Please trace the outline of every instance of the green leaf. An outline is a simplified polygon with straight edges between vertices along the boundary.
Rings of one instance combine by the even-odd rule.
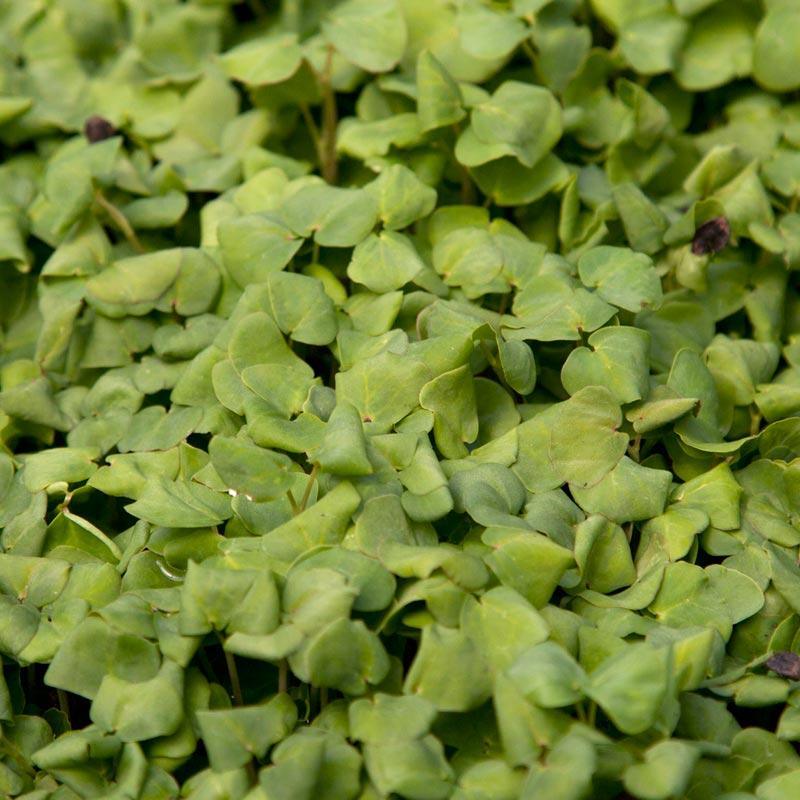
[[[672,496],[673,500],[678,501],[681,505],[699,509],[707,515],[711,524],[721,530],[737,530],[740,522],[740,500],[742,489],[734,477],[728,464],[724,463],[684,483],[676,488]]]
[[[69,419],[55,402],[53,395],[53,389],[47,378],[39,377],[5,388],[0,395],[0,407],[7,416],[62,431],[67,431],[71,426]]]
[[[420,392],[420,406],[432,412],[434,416],[434,435],[437,447],[445,457],[456,458],[466,455],[465,443],[474,441],[478,433],[478,421],[472,373],[467,364],[454,370],[443,373],[424,385]]]
[[[424,50],[419,53],[416,66],[417,111],[423,130],[427,131],[457,123],[466,115],[459,86],[438,59],[429,50]]]
[[[517,592],[505,586],[498,586],[483,594],[478,602],[466,602],[462,614],[462,626],[470,638],[478,644],[493,670],[503,671],[515,663],[522,654],[545,640],[549,634],[549,627],[540,614]]]
[[[692,775],[693,768],[699,757],[699,751],[689,744],[678,740],[661,742],[649,748],[645,753],[643,763],[630,766],[625,770],[624,781],[626,789],[637,797],[653,800],[660,800],[676,796],[684,793]]]
[[[319,245],[327,247],[351,247],[365,239],[379,218],[377,204],[370,192],[360,189],[346,189],[333,187],[307,179],[305,183],[285,200],[281,209],[282,219],[297,236],[308,237],[312,235]]]
[[[141,741],[175,733],[183,718],[183,670],[176,664],[165,658],[156,676],[146,681],[132,682],[111,674],[104,676],[89,711],[92,721],[106,732],[113,732],[123,741]]]
[[[706,570],[683,561],[668,565],[665,571],[664,579],[658,594],[650,605],[651,611],[666,624],[676,628],[703,625],[716,628],[725,640],[730,636],[732,625],[757,613],[764,604],[764,597],[757,585],[751,578],[735,570],[719,565],[711,565]]]
[[[753,43],[754,21],[746,9],[734,6],[727,8],[712,8],[695,19],[685,42],[676,73],[677,79],[684,88],[694,91],[708,90],[722,85],[735,78],[749,76],[753,66]]]
[[[685,37],[688,27],[685,21],[673,13],[666,11],[661,13],[645,14],[625,23],[620,33],[620,51],[636,72],[648,75],[658,74],[673,69],[677,59],[677,55]]]
[[[348,476],[362,476],[372,474],[373,468],[368,456],[361,417],[355,407],[346,402],[341,402],[336,405],[329,418],[322,443],[318,449],[313,453],[313,457],[325,471],[332,474]]]
[[[465,512],[477,522],[485,526],[519,524],[516,516],[525,502],[525,490],[521,483],[511,470],[499,464],[485,463],[455,473],[450,480],[450,487],[454,500],[455,507],[458,512]]]
[[[352,738],[367,743],[376,743],[419,739],[427,734],[436,717],[436,708],[425,698],[413,695],[394,696],[381,693],[377,693],[372,699],[361,699],[353,701],[348,708],[349,724]]]
[[[537,705],[546,708],[556,708],[573,704],[581,699],[587,678],[582,668],[561,646],[553,642],[544,642],[533,647],[522,653],[507,671],[508,676],[526,698]]]
[[[262,759],[270,746],[284,739],[293,729],[297,720],[297,709],[287,694],[278,694],[262,705],[226,709],[206,710],[198,711],[196,717],[199,731],[209,755],[209,760],[213,769],[219,773],[246,765],[252,758]]]
[[[434,269],[441,275],[447,285],[469,287],[470,293],[481,294],[491,290],[492,282],[498,282],[504,263],[503,254],[496,241],[488,230],[474,226],[453,229],[435,242],[432,257]]]
[[[489,527],[482,535],[481,540],[493,550],[484,557],[486,562],[502,584],[516,591],[524,597],[536,608],[540,608],[547,603],[565,571],[573,562],[572,553],[539,533],[513,528]]]
[[[348,61],[370,72],[384,72],[392,69],[400,59],[406,47],[407,35],[406,23],[394,0],[379,0],[373,3],[362,0],[348,0],[335,8],[323,21],[322,29],[325,36]]]
[[[86,556],[92,556],[108,563],[116,564],[120,560],[121,552],[116,543],[91,522],[65,509],[49,524],[43,546],[43,553],[53,558],[64,558],[71,561],[73,556],[82,559]]]
[[[507,13],[499,13],[483,6],[470,4],[461,9],[458,18],[460,41],[465,50],[476,57],[484,59],[495,59],[507,57],[528,35],[528,28],[521,20]]]
[[[651,333],[651,345],[650,352],[652,367],[658,371],[668,371],[678,353],[685,348],[699,354],[711,340],[714,334],[714,323],[707,307],[697,302],[680,300],[672,300],[664,303],[658,310],[641,312],[636,319],[636,325]],[[691,393],[685,394],[681,392],[686,397],[692,396]]]
[[[209,257],[201,251],[188,248],[176,248],[119,260],[87,282],[87,299],[102,312],[112,317],[120,317],[130,314],[145,315],[157,307],[173,307],[181,314],[201,313],[210,309],[219,287],[220,279],[217,267]]]
[[[608,302],[630,311],[638,312],[645,308],[657,307],[661,304],[662,294],[660,281],[651,261],[646,255],[623,248],[600,246],[586,252],[579,258],[578,267],[581,280],[588,287],[595,288],[600,296]]]
[[[208,561],[201,564],[190,561],[187,568],[184,582],[181,588],[181,612],[179,620],[179,629],[182,635],[200,635],[214,631],[224,631],[257,634],[271,633],[278,626],[279,604],[277,590],[270,573],[244,569],[225,568],[225,565]]]
[[[94,461],[98,454],[94,448],[54,448],[22,457],[23,468],[22,479],[27,490],[32,493],[46,489],[53,484],[62,482],[66,484],[86,481],[98,469]]]
[[[416,221],[429,215],[435,209],[437,198],[436,190],[422,182],[414,172],[401,164],[392,164],[382,171],[376,180],[366,186],[366,190],[374,196],[378,205],[380,219],[388,230],[400,230],[407,227]]]
[[[302,50],[297,41],[297,36],[293,34],[280,34],[274,36],[262,37],[239,45],[228,51],[220,57],[220,64],[227,75],[236,80],[254,87],[283,82],[292,76],[300,66],[302,55]]]
[[[534,355],[530,347],[524,342],[516,340],[508,341],[500,340],[498,344],[498,354],[503,376],[510,387],[520,395],[526,395],[533,391],[536,384],[537,372]]]
[[[771,91],[783,92],[795,89],[799,86],[798,69],[800,56],[792,45],[800,29],[800,12],[789,3],[777,3],[767,10],[756,31],[753,58],[753,76],[760,84]]]
[[[338,373],[336,380],[337,397],[350,403],[357,408],[363,421],[368,424],[370,429],[379,432],[386,432],[417,406],[419,401],[419,391],[430,378],[430,371],[423,361],[410,357],[387,352],[361,361],[348,370]]]
[[[222,260],[227,270],[239,286],[244,287],[252,283],[263,283],[268,275],[284,268],[292,259],[302,245],[302,241],[289,228],[277,221],[258,215],[246,215],[221,221],[217,232]]]
[[[229,489],[239,494],[243,494],[256,501],[271,500],[281,496],[295,484],[291,470],[292,462],[287,456],[257,446],[244,439],[217,436],[213,438],[208,447],[212,465]]]
[[[676,560],[686,555],[689,551],[694,541],[695,536],[707,528],[709,523],[708,517],[702,509],[681,506],[681,504],[675,504],[667,507],[664,513],[649,520],[642,528],[643,534],[647,537],[652,536],[667,553],[670,560]]]
[[[490,99],[472,109],[470,126],[461,134],[456,145],[456,157],[464,166],[474,167],[505,156],[513,156],[525,167],[532,167],[551,151],[562,135],[561,109],[551,92],[545,88],[508,80],[500,86]]]
[[[617,326],[600,329],[588,337],[588,343],[591,349],[580,347],[570,353],[561,370],[561,381],[571,395],[588,386],[606,386],[620,404],[626,404],[643,398],[649,391],[649,335],[644,331],[633,327]]]
[[[718,334],[712,341],[706,351],[705,356],[706,363],[716,382],[720,395],[729,397],[735,405],[749,405],[755,400],[756,385],[769,382],[778,364],[779,354],[777,347],[771,342],[757,342],[745,339],[733,339]]]
[[[308,569],[324,568],[339,572],[345,576],[349,585],[358,592],[353,601],[353,608],[360,611],[371,611],[380,610],[387,607],[393,599],[396,586],[395,578],[377,561],[357,551],[335,547],[317,550],[295,562],[292,567],[293,572]]]
[[[670,684],[669,652],[666,648],[656,649],[645,643],[634,643],[607,659],[592,672],[585,691],[602,709],[620,731],[632,735],[645,732],[655,723]]]
[[[667,216],[637,187],[630,182],[619,184],[613,188],[613,197],[622,221],[628,241],[634,250],[653,255],[662,248],[664,234],[668,227]]]
[[[150,406],[135,414],[131,419],[126,434],[117,442],[119,452],[138,451],[167,450],[185,440],[199,424],[202,417],[200,409],[172,407],[168,413],[162,406]]]
[[[522,789],[522,797],[533,798],[539,796],[568,799],[581,797],[589,791],[596,762],[595,748],[589,741],[578,733],[566,735],[555,744],[548,756],[544,765],[533,766]]]
[[[402,234],[387,230],[377,234],[371,234],[357,245],[353,252],[353,257],[347,269],[348,276],[353,280],[364,285],[369,289],[377,293],[384,293],[399,289],[412,280],[425,268],[410,239]]]
[[[624,522],[645,520],[660,515],[664,509],[671,486],[672,476],[670,472],[643,466],[624,456],[613,469],[595,484],[586,488],[570,485],[570,489],[574,499],[588,514],[599,513],[614,522]]]
[[[474,642],[461,630],[456,630],[433,624],[423,630],[419,649],[405,679],[404,690],[408,693],[414,693],[433,703],[439,711],[465,711],[479,706],[488,698],[491,689],[487,664]]]
[[[368,684],[378,684],[385,678],[390,666],[389,657],[376,634],[369,630],[361,620],[338,619],[332,622],[313,639],[297,661],[290,658],[290,665],[303,679],[316,686],[330,687],[350,695],[359,695],[365,692]],[[302,668],[298,661],[303,658]]]
[[[514,470],[529,491],[543,491],[556,488],[566,481],[579,487],[593,486],[613,469],[626,452],[628,436],[617,430],[621,422],[621,411],[607,389],[595,386],[579,390],[568,400],[551,406],[518,427],[519,451]]]
[[[635,404],[625,412],[626,418],[631,422],[636,433],[643,434],[659,428],[682,417],[691,411],[696,410],[699,401],[695,398],[684,398],[679,396],[667,387],[659,387],[650,394],[645,402]]]
[[[359,506],[361,499],[355,489],[348,482],[342,482],[329,492],[324,497],[291,520],[275,528],[259,540],[260,546],[275,558],[291,563],[296,557],[321,544],[338,544],[344,535],[352,515]]]
[[[428,798],[432,800],[444,800],[452,794],[454,774],[445,757],[442,743],[432,735],[417,739],[365,745],[364,750],[365,765],[370,778],[379,792],[385,795],[397,793],[407,797]]]
[[[136,501],[125,507],[129,514],[154,524],[170,527],[200,527],[219,524],[231,516],[229,499],[215,491],[197,483],[185,481],[171,481],[162,477],[156,477],[145,482]]]
[[[582,331],[593,331],[605,324],[615,313],[614,308],[567,276],[561,275],[538,275],[527,281],[523,289],[515,295],[512,309],[517,319],[506,318],[508,329],[503,333],[508,338],[520,338],[542,341],[579,340]]]
[[[770,778],[759,785],[756,791],[756,796],[761,800],[778,800],[778,798],[785,797],[796,791],[800,786],[800,769],[795,769],[784,773],[778,776]]]
[[[581,574],[582,580],[586,587],[601,593],[608,593],[633,584],[637,577],[631,554],[630,546],[624,532],[620,526],[612,523],[599,514],[594,514],[575,526],[575,561]]]
[[[512,157],[501,158],[473,168],[470,172],[479,188],[499,206],[505,207],[529,204],[541,199],[550,193],[564,188],[572,176],[565,164],[555,154],[549,153],[531,168],[524,168],[517,159]]]
[[[352,797],[358,792],[361,763],[360,755],[341,735],[334,731],[311,727],[299,731],[279,744],[272,753],[273,764],[260,773],[259,780],[262,793],[277,800],[315,800],[335,800],[340,797]],[[247,792],[246,783],[241,792]]]
[[[356,118],[348,118],[342,121],[337,132],[336,146],[338,151],[362,160],[369,160],[388,155],[392,147],[407,148],[420,143],[424,137],[417,115],[412,113],[400,113],[392,116],[372,121],[363,121]]]
[[[187,196],[181,192],[172,190],[163,195],[135,200],[125,206],[121,209],[131,226],[138,230],[149,229],[169,228],[175,226],[181,219],[187,211],[189,203]]]
[[[268,275],[265,282],[266,308],[277,324],[281,331],[295,341],[313,345],[322,345],[331,343],[335,338],[338,328],[333,303],[326,292],[323,283],[315,278],[291,273],[275,272]],[[302,298],[302,302],[298,302],[298,298]]]

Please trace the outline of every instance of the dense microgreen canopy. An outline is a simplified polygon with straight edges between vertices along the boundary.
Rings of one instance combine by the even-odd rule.
[[[6,0],[0,8],[0,796],[21,800],[516,800],[784,800],[800,796],[800,325],[800,4],[794,0]]]

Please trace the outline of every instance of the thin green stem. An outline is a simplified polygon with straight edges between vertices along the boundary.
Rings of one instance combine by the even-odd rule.
[[[62,689],[56,689],[59,708],[66,718],[71,729],[72,728],[70,715],[69,702],[67,693]]]
[[[531,63],[531,65],[535,73],[537,70],[537,64],[536,53],[529,41],[526,38],[521,44],[523,50],[528,57]]]
[[[57,507],[57,513],[68,509],[71,501],[73,497],[73,492],[69,491],[65,495],[63,500]]]
[[[292,511],[293,517],[300,513],[300,509],[297,503],[291,490],[287,490],[286,494]]]
[[[215,670],[208,657],[204,648],[200,647],[198,651],[198,659],[203,670],[207,678],[214,683],[220,683]]]
[[[309,472],[308,481],[305,490],[300,502],[299,507],[300,512],[304,511],[310,498],[311,492],[319,471],[319,464],[314,464],[310,473]]]
[[[219,639],[222,646],[233,695],[236,706],[244,706],[243,696],[238,671],[233,654],[224,649],[224,641],[220,635]]]
[[[594,727],[596,726],[597,705],[595,701],[591,700],[588,706],[587,721],[589,726]]]
[[[99,188],[95,193],[95,201],[106,213],[116,226],[120,230],[136,252],[140,253],[144,253],[145,249],[138,238],[133,228],[128,220],[120,209],[110,201],[105,196]]]
[[[397,601],[394,601],[392,605],[385,611],[383,616],[376,626],[373,630],[373,633],[380,634],[388,623],[398,606]]]
[[[468,169],[464,165],[457,161],[456,166],[458,170],[460,178],[460,200],[463,205],[474,205],[477,199],[475,187]],[[453,123],[452,128],[457,139],[461,133],[461,126],[457,123]]]
[[[338,177],[338,159],[336,149],[336,133],[338,125],[338,113],[335,95],[332,85],[332,77],[333,47],[329,45],[327,55],[325,68],[321,77],[322,97],[322,144],[323,148],[322,169],[322,176],[329,184],[335,184]]]
[[[321,133],[306,103],[300,103],[299,107],[307,129],[313,143],[320,166],[323,162],[324,154]]]
[[[511,298],[511,291],[502,294],[498,308],[498,314],[502,315],[506,313],[508,306],[509,301]]]
[[[30,764],[24,755],[4,734],[0,733],[0,754],[4,754],[8,757],[26,774],[32,777],[36,777],[36,772]]]
[[[463,205],[475,205],[477,198],[475,188],[468,170],[465,166],[459,164],[459,169],[461,177],[461,181],[460,198]]]
[[[750,435],[753,436],[757,435],[760,429],[762,417],[757,407],[753,405],[750,408],[750,418],[751,422],[750,427]]]
[[[288,689],[288,664],[285,658],[280,660],[278,667],[278,693],[286,693]]]

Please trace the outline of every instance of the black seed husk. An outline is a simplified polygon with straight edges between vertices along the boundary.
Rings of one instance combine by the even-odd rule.
[[[710,220],[703,224],[696,230],[692,243],[692,254],[699,255],[718,253],[726,247],[730,239],[730,226],[728,221],[725,217],[721,216]]]
[[[106,119],[98,115],[93,115],[86,120],[84,127],[84,134],[90,143],[94,143],[105,140],[115,135],[118,132],[114,125]]]
[[[766,667],[782,677],[789,678],[793,680],[800,680],[800,655],[791,652],[784,651],[774,653],[766,662]]]

